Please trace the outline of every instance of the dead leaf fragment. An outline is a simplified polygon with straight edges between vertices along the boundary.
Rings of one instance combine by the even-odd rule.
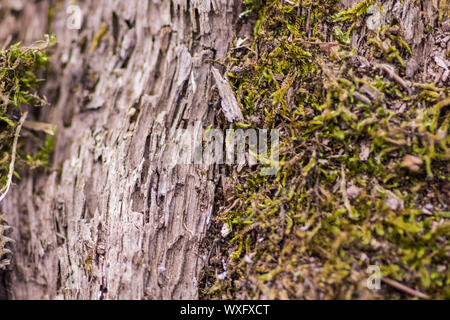
[[[230,228],[228,224],[229,223],[224,223],[222,226],[221,230],[221,234],[223,238],[226,238],[231,232]]]
[[[55,127],[53,124],[41,122],[27,121],[25,121],[25,123],[23,125],[25,128],[36,131],[42,131],[50,135],[54,135],[54,131]]]
[[[402,167],[406,168],[412,172],[419,172],[420,170],[420,168],[423,162],[423,160],[419,157],[411,155],[406,155],[403,159],[401,165],[403,166]]]

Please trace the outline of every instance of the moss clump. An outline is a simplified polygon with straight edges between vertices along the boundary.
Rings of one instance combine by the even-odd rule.
[[[46,49],[55,41],[54,37],[47,36],[45,41],[39,41],[29,47],[22,47],[19,42],[11,46],[8,49],[0,51],[0,125],[1,129],[0,134],[0,171],[1,173],[0,184],[3,190],[7,182],[10,165],[12,159],[13,147],[13,142],[20,121],[25,111],[25,106],[32,105],[35,107],[40,107],[47,104],[45,97],[40,96],[37,92],[39,83],[45,80],[39,78],[36,74],[37,70],[46,67],[48,60]],[[50,152],[53,144],[53,137],[48,136],[45,144],[35,157],[27,154],[21,149],[22,143],[19,142],[17,150],[15,150],[18,155],[23,155],[19,159],[19,163],[24,163],[33,168],[35,168],[46,164],[46,158]],[[17,176],[17,172],[13,173]]]
[[[38,84],[44,80],[37,77],[36,70],[46,67],[48,60],[46,50],[50,44],[54,43],[54,38],[47,37],[46,41],[40,41],[29,47],[21,47],[20,43],[10,46],[8,49],[0,51],[0,161],[0,170],[1,174],[0,183],[0,187],[6,185],[10,162],[12,157],[12,147],[17,125],[24,112],[24,106],[28,105],[32,105],[36,107],[43,106],[47,104],[45,97],[42,97],[37,94]],[[48,155],[51,144],[51,139],[48,139],[43,151],[34,157],[27,155],[23,161],[27,161],[35,167],[37,159],[44,163],[44,153]],[[15,150],[20,154],[22,150]]]
[[[36,74],[37,70],[45,67],[48,61],[46,50],[56,39],[47,36],[46,41],[40,41],[29,47],[21,47],[20,43],[10,46],[7,50],[0,50],[0,201],[4,199],[9,189],[13,175],[20,177],[15,170],[15,163],[22,163],[33,169],[47,164],[47,159],[53,147],[53,136],[49,135],[47,139],[35,156],[28,155],[22,148],[22,142],[18,142],[20,130],[24,124],[27,113],[24,107],[31,104],[36,107],[47,105],[46,99],[37,94],[38,85],[43,80],[38,78]],[[0,271],[5,269],[10,263],[11,251],[8,247],[13,240],[7,236],[10,229],[0,211]],[[38,127],[43,123],[29,123],[29,127]]]
[[[365,10],[376,1],[363,1],[347,11],[339,11],[336,1],[247,1],[256,19],[252,45],[233,50],[228,65],[230,79],[248,123],[255,128],[280,129],[280,167],[277,177],[267,177],[259,175],[259,168],[229,173],[235,182],[235,198],[219,213],[218,224],[229,223],[232,239],[222,245],[221,251],[227,263],[212,264],[208,272],[222,275],[204,289],[205,298],[266,298],[273,299],[296,298],[330,299],[371,298],[414,298],[414,292],[392,288],[392,279],[433,298],[449,298],[450,225],[449,216],[450,182],[450,135],[450,87],[404,80],[404,62],[412,53],[408,44],[401,39],[401,33],[395,21],[374,32],[368,31],[369,42],[358,49],[349,46],[348,36],[364,27]],[[378,265],[386,282],[379,291],[369,290],[366,285],[369,275],[366,269],[371,265]],[[226,278],[222,272],[226,264]]]

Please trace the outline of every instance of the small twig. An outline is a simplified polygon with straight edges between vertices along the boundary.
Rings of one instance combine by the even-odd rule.
[[[16,156],[16,152],[17,144],[20,132],[23,124],[29,112],[25,112],[20,119],[17,125],[14,138],[12,149],[12,158],[10,163],[7,182],[5,187],[1,190],[3,193],[0,197],[0,202],[4,199],[9,190],[12,180],[14,169]]]
[[[337,41],[330,42],[316,41],[312,41],[304,40],[296,38],[295,40],[296,40],[304,44],[313,45],[317,45],[321,47],[332,47],[336,46],[351,47],[348,45],[339,44]]]
[[[354,97],[360,101],[368,105],[371,105],[371,100],[364,95],[356,91],[354,91],[353,94]]]
[[[342,165],[341,168],[341,176],[340,187],[342,195],[344,202],[345,207],[349,213],[351,216],[352,214],[352,210],[350,202],[348,198],[346,187],[346,182],[344,165]]]
[[[224,67],[228,66],[223,62],[216,59],[205,59],[204,62],[212,65],[214,64],[218,64]]]
[[[218,222],[228,214],[231,210],[237,206],[241,199],[237,198],[239,199],[236,199],[232,205],[216,218],[216,222]]]
[[[5,51],[11,42],[12,40],[12,35],[10,34],[5,41],[1,49],[3,51]]]
[[[406,285],[400,283],[396,281],[392,280],[388,278],[382,277],[382,281],[391,286],[401,291],[414,296],[424,299],[428,299],[430,297],[429,296],[421,292],[406,286]]]
[[[401,85],[404,89],[408,91],[409,95],[410,93],[410,86],[398,75],[395,72],[389,65],[383,64],[381,64],[377,66],[384,71],[394,80]]]

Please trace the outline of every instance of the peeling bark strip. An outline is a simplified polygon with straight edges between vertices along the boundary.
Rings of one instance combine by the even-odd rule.
[[[218,70],[213,67],[212,69],[212,73],[214,77],[216,83],[222,100],[222,110],[228,122],[232,123],[235,121],[243,121],[244,119],[243,115],[233,91],[230,85],[226,80],[222,78]]]
[[[195,299],[199,296],[197,282],[204,263],[198,249],[213,208],[216,175],[213,166],[163,166],[171,151],[166,144],[171,132],[200,121],[209,126],[214,118],[212,87],[215,83],[208,60],[225,58],[233,36],[232,27],[239,12],[237,1],[216,0],[132,1],[77,1],[83,14],[83,22],[80,30],[67,27],[67,8],[73,1],[30,1],[1,18],[0,44],[12,33],[14,39],[28,43],[46,33],[55,33],[58,43],[47,79],[45,92],[52,105],[51,113],[36,119],[57,125],[57,144],[54,152],[53,171],[48,175],[23,176],[12,188],[0,207],[15,230],[11,237],[17,241],[9,282],[9,299],[63,298],[68,299]]]

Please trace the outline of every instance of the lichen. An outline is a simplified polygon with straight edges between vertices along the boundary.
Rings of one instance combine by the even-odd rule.
[[[431,298],[449,298],[450,225],[449,216],[450,182],[450,139],[449,86],[403,80],[405,61],[413,52],[408,43],[402,39],[395,21],[375,32],[369,31],[367,47],[356,49],[349,45],[350,34],[364,28],[365,10],[376,1],[364,1],[345,11],[340,11],[336,1],[304,1],[248,0],[246,19],[255,23],[252,46],[232,49],[228,65],[228,74],[249,127],[280,130],[280,171],[273,177],[260,175],[259,168],[248,168],[239,173],[232,167],[230,176],[235,180],[235,196],[218,214],[217,225],[228,223],[232,231],[227,241],[222,241],[221,251],[227,262],[226,277],[217,277],[224,267],[221,263],[207,267],[207,275],[216,275],[215,281],[206,284],[202,294],[205,298],[246,299],[258,298],[281,299],[295,298],[332,299],[369,298],[413,298],[410,292],[401,291],[389,285],[394,280]],[[380,290],[369,290],[365,284],[368,278],[367,267],[378,264],[385,282]]]

